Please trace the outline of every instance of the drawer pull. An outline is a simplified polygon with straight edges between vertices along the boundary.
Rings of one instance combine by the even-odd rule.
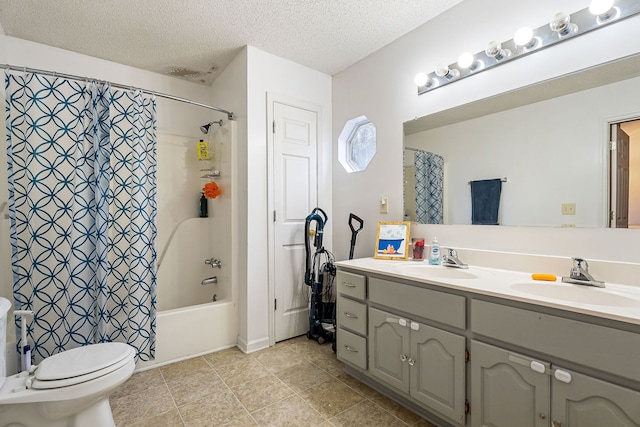
[[[353,319],[358,319],[358,316],[350,313],[348,312],[344,312],[345,317]]]
[[[343,285],[349,288],[354,288],[357,286],[348,282],[343,282]]]
[[[344,347],[347,351],[351,352],[358,353],[358,350],[356,349],[354,349],[347,345],[344,345]]]

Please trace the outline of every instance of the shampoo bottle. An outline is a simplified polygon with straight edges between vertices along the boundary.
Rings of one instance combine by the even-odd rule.
[[[439,244],[436,237],[434,236],[431,246],[429,254],[429,258],[428,261],[430,265],[441,265],[441,257]]]
[[[208,207],[207,200],[204,194],[205,193],[201,193],[201,197],[199,203],[199,217],[204,218],[208,217]]]

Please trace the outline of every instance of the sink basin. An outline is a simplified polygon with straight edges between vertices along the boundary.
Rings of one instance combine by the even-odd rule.
[[[477,276],[465,270],[445,267],[426,265],[419,266],[408,266],[402,268],[402,272],[411,275],[423,278],[466,279],[476,279]]]
[[[509,285],[513,290],[531,295],[571,302],[594,305],[605,306],[628,307],[640,307],[640,300],[614,293],[605,289],[579,285],[575,285],[554,283],[526,282]]]

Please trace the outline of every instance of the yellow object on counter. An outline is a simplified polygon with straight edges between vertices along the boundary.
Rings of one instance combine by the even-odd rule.
[[[557,279],[555,275],[549,274],[532,274],[531,276],[533,280],[548,281],[556,281]]]

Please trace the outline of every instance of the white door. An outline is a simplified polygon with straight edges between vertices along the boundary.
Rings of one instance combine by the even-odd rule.
[[[280,341],[303,334],[309,329],[308,316],[309,287],[304,284],[305,256],[305,219],[317,204],[317,113],[276,102],[273,102],[273,131],[274,135],[272,180],[274,188],[274,274],[275,314],[274,318],[275,334],[275,341]]]

